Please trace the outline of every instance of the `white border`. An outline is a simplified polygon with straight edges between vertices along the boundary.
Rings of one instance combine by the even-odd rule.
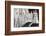
[[[11,20],[11,31],[24,31],[35,30],[42,30],[42,7],[40,6],[24,6],[20,5],[22,6],[18,5],[11,5],[11,17],[12,15]],[[14,8],[22,8],[33,9],[39,9],[39,27],[27,27],[15,28],[14,25]]]

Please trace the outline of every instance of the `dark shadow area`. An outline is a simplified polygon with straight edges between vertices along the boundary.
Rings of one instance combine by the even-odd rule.
[[[38,27],[40,25],[37,23],[33,23],[30,27]],[[26,22],[28,23],[24,23],[26,24],[21,27],[29,27],[29,24],[30,26],[31,22]]]
[[[29,24],[31,24],[31,22],[26,22],[28,23],[24,23],[26,24],[21,27],[29,27]]]
[[[33,27],[38,27],[40,25],[38,23],[34,23],[30,26]]]

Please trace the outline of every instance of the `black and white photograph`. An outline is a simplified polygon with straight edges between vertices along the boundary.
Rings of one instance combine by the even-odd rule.
[[[22,6],[18,5],[11,5],[11,31],[26,31],[28,27],[28,30],[39,30],[43,29],[41,28],[42,26],[42,21],[41,23],[42,19],[42,15],[41,17],[42,13],[42,7],[40,6],[41,7],[37,6],[24,6],[20,5]],[[33,28],[34,28],[35,29],[33,29]]]
[[[39,25],[39,9],[33,9],[21,8],[14,8],[14,27],[38,27]]]

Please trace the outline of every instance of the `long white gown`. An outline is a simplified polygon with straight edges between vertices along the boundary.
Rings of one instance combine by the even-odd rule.
[[[38,14],[36,10],[33,12],[34,18],[33,19],[33,23],[38,23]]]

